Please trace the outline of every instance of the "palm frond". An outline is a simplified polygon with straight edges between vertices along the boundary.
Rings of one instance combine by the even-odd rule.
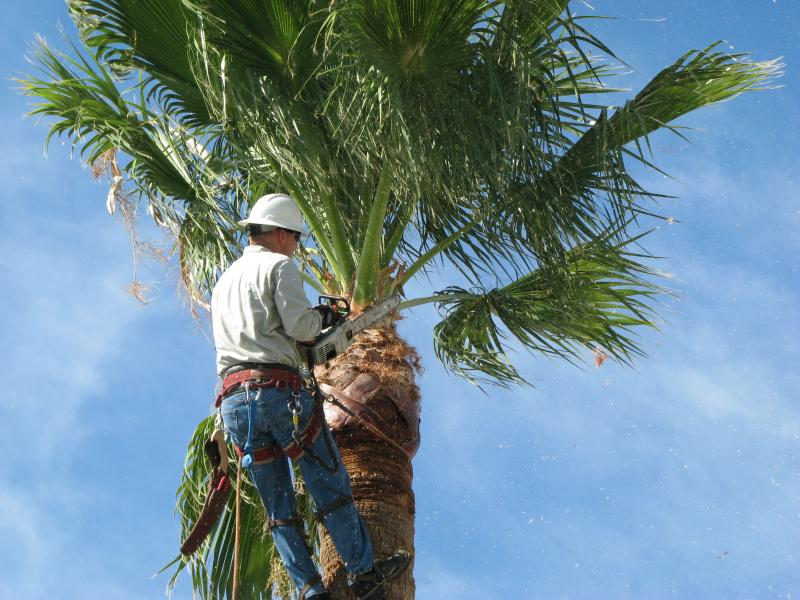
[[[497,3],[484,0],[355,0],[347,6],[346,17],[357,48],[364,60],[373,65],[389,79],[396,88],[411,91],[422,81],[425,88],[436,87],[459,76],[471,63],[475,54],[473,45],[484,21]]]
[[[278,0],[253,2],[249,0],[231,0],[224,2],[205,0],[186,0],[185,4],[204,20],[208,37],[206,42],[227,53],[230,58],[243,68],[260,75],[265,75],[279,84],[289,97],[299,92],[306,83],[314,84],[313,75],[320,62],[319,45],[322,41],[321,30],[326,22],[326,11],[314,0]]]
[[[641,263],[642,255],[632,252],[628,247],[638,242],[641,236],[618,243],[610,242],[618,233],[609,231],[605,236],[573,249],[567,254],[566,269],[543,267],[504,286],[487,291],[449,287],[435,296],[444,318],[434,329],[435,350],[439,358],[449,369],[473,381],[487,381],[504,386],[525,382],[510,360],[508,352],[515,347],[573,361],[579,360],[596,347],[625,363],[642,352],[630,331],[633,327],[654,326],[653,296],[664,291],[652,281],[657,272]]]
[[[93,49],[99,60],[106,63],[118,74],[126,74],[137,68],[148,74],[149,87],[170,110],[181,113],[185,121],[194,125],[207,125],[213,123],[193,74],[188,52],[192,35],[192,24],[181,0],[138,0],[134,2],[123,0],[67,0],[70,14],[76,24],[87,47]]]
[[[173,589],[181,573],[188,570],[194,591],[204,600],[215,600],[231,597],[234,529],[235,523],[235,490],[231,491],[227,507],[216,527],[206,541],[192,557],[179,557],[163,569],[175,566],[169,584],[169,589]],[[271,537],[265,527],[266,517],[257,492],[247,476],[243,474],[242,481],[241,528],[239,578],[239,597],[268,600],[273,597],[268,585],[270,577],[271,559],[275,552]],[[180,520],[181,540],[185,538],[198,518],[204,502],[207,489],[207,479],[211,467],[203,449],[204,444],[214,430],[214,416],[200,421],[192,436],[188,448],[181,482],[177,491],[177,502],[176,513]],[[236,464],[232,461],[228,467],[235,484]],[[235,457],[232,446],[229,450],[229,456]]]
[[[606,111],[601,112],[593,126],[564,154],[551,171],[533,185],[541,187],[545,194],[561,191],[556,201],[563,206],[592,187],[612,191],[607,197],[618,220],[626,220],[636,209],[633,199],[642,192],[634,186],[620,185],[620,168],[625,155],[646,163],[647,157],[639,140],[646,141],[649,134],[660,128],[678,129],[671,122],[690,112],[709,104],[726,100],[748,90],[757,89],[775,76],[778,66],[773,62],[752,62],[745,60],[743,55],[732,55],[716,51],[717,43],[703,50],[688,52],[671,66],[663,70],[634,98],[609,116]],[[585,223],[590,221],[597,207],[589,204],[583,217],[572,221]],[[626,153],[625,146],[635,142],[635,148]]]
[[[158,223],[169,227],[176,239],[182,278],[192,298],[203,305],[219,272],[230,263],[240,246],[235,223],[241,216],[243,193],[240,174],[233,168],[224,148],[209,151],[204,149],[201,140],[170,112],[156,112],[144,101],[142,83],[131,92],[140,99],[135,103],[127,99],[114,76],[105,64],[75,51],[74,57],[55,52],[42,40],[34,50],[43,76],[21,82],[25,92],[41,99],[30,113],[54,118],[47,137],[48,142],[55,136],[67,137],[89,165],[110,152],[120,152],[126,177],[136,192],[147,199]]]
[[[148,5],[114,0],[70,0],[87,42],[99,58],[66,57],[41,46],[38,62],[47,76],[26,82],[27,92],[45,99],[33,112],[57,118],[49,135],[67,135],[90,160],[114,150],[132,158],[124,167],[132,184],[174,228],[184,282],[198,302],[207,297],[218,273],[233,258],[241,242],[232,225],[261,190],[285,189],[292,192],[309,222],[318,252],[307,254],[306,267],[321,287],[357,295],[361,304],[369,303],[386,283],[380,274],[397,262],[410,266],[399,285],[439,261],[460,271],[472,286],[484,289],[486,277],[523,280],[530,272],[570,272],[569,255],[613,230],[621,243],[638,216],[654,213],[645,201],[659,197],[643,189],[628,172],[627,161],[651,164],[644,148],[648,134],[693,109],[763,86],[778,70],[776,63],[756,63],[709,48],[686,54],[620,109],[587,103],[584,97],[611,90],[603,83],[611,69],[586,50],[611,51],[589,33],[564,1],[495,3],[464,0],[455,3],[406,0],[358,0],[338,6],[277,0],[260,3],[171,0],[148,17]],[[147,95],[151,85],[170,90],[171,80],[185,80],[200,95],[217,125],[202,128],[179,104]],[[148,75],[131,89],[140,100],[129,102],[112,70],[128,64]],[[139,31],[156,14],[165,26],[147,34]],[[180,39],[181,60],[171,58],[179,49],[160,38]],[[191,150],[205,143],[216,149],[206,155]],[[154,56],[165,43],[164,57]]]

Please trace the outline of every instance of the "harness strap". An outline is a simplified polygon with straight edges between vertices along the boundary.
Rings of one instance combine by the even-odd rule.
[[[289,526],[289,525],[297,527],[298,526],[302,526],[302,521],[299,516],[296,514],[290,518],[282,519],[269,519],[267,524],[269,529],[271,530],[276,527]]]
[[[268,528],[271,533],[274,528],[279,527],[291,526],[295,528],[303,541],[310,555],[314,554],[304,527],[304,521],[296,512],[292,517],[284,519],[269,519],[267,523]]]
[[[324,517],[325,517],[338,509],[353,503],[354,501],[352,496],[339,496],[339,497],[330,502],[314,513],[315,518],[320,522],[323,522]]]
[[[293,460],[297,460],[304,452],[304,449],[313,444],[322,429],[324,416],[322,410],[315,406],[310,419],[305,429],[301,434],[301,443],[299,446],[294,439],[287,447],[283,448],[276,444],[253,450],[250,454],[253,459],[253,464],[264,464],[272,461],[284,454]],[[235,451],[240,458],[243,458],[244,452],[242,448],[235,446]]]
[[[321,406],[315,405],[308,423],[305,429],[300,435],[300,444],[296,438],[286,447],[283,448],[283,452],[293,460],[297,460],[313,443],[321,431],[323,426],[324,415]]]
[[[253,459],[253,464],[264,464],[272,461],[282,455],[283,451],[276,443],[272,445],[253,450],[250,454]],[[235,446],[235,450],[240,459],[244,457],[244,452],[242,448]]]

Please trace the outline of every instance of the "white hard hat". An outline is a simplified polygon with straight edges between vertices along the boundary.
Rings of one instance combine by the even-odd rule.
[[[248,218],[239,221],[239,225],[244,226],[249,224],[271,226],[302,233],[304,229],[304,222],[302,214],[291,197],[285,194],[268,194],[258,199],[252,209]]]

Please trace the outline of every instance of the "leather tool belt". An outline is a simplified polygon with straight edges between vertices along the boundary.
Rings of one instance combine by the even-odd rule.
[[[222,388],[216,399],[215,406],[219,407],[223,398],[241,387],[244,382],[251,381],[251,388],[274,387],[281,389],[289,389],[294,393],[298,393],[302,386],[302,378],[298,372],[288,367],[274,367],[266,365],[262,367],[238,370],[224,377],[222,384]]]

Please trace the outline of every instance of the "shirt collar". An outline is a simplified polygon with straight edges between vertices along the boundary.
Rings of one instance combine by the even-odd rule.
[[[263,253],[273,253],[271,250],[263,246],[257,245],[249,245],[244,248],[243,254]]]

